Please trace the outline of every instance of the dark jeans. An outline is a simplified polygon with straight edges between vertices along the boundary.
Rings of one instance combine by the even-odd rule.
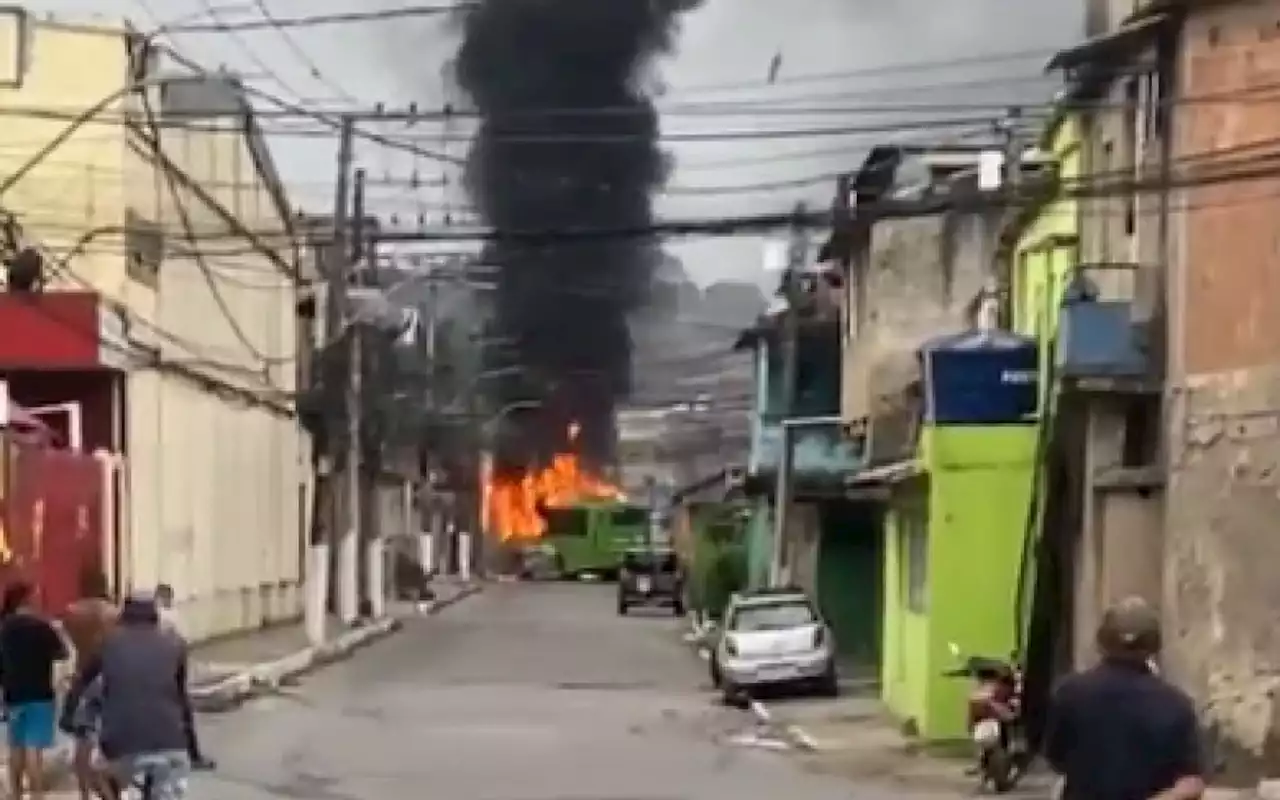
[[[194,763],[204,760],[200,749],[195,721],[193,711],[190,702],[185,702],[183,709],[183,720],[186,734],[187,744],[187,750],[190,760]]]

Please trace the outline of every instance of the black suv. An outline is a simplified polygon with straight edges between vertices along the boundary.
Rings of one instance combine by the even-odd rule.
[[[630,548],[623,555],[618,581],[617,610],[620,615],[625,615],[632,606],[639,605],[669,606],[676,617],[685,614],[684,595],[684,576],[677,554],[672,548]]]

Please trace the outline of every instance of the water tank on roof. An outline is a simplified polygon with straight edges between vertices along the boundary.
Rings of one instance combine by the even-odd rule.
[[[926,406],[926,419],[929,423],[944,425],[988,425],[1023,421],[1036,411],[1038,400],[1038,348],[1035,339],[1000,330],[973,330],[962,333],[935,338],[920,348]]]

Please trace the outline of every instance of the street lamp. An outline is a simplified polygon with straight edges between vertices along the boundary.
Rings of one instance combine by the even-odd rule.
[[[513,401],[503,406],[484,423],[483,429],[485,433],[486,444],[491,444],[496,437],[499,426],[514,412],[541,407],[543,403],[539,400],[528,399]]]

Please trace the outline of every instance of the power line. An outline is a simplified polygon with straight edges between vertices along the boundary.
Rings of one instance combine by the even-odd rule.
[[[354,104],[360,101],[345,90],[342,86],[325,75],[307,53],[288,31],[274,16],[264,0],[254,0],[255,7],[267,23],[274,29],[293,55],[304,67],[312,78],[330,90],[338,97]]]
[[[317,14],[235,22],[182,23],[166,26],[162,33],[221,33],[270,29],[293,29],[393,21],[415,18],[441,17],[473,7],[475,3],[457,3],[446,5],[416,5],[362,12],[348,12]]]
[[[684,96],[700,94],[733,92],[739,90],[812,83],[821,83],[847,80],[853,78],[875,78],[912,73],[935,71],[951,71],[966,67],[993,66],[1037,59],[1046,61],[1061,50],[1061,46],[1045,44],[1039,47],[977,55],[928,60],[892,62],[866,67],[785,75],[780,75],[771,80],[695,84],[675,90],[669,93]]]

